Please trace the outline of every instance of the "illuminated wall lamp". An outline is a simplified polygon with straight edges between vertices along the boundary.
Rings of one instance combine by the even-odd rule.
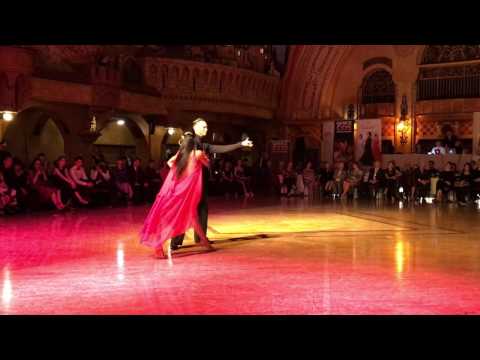
[[[9,111],[3,111],[2,114],[2,119],[7,122],[9,122],[13,120],[15,116],[16,113]]]

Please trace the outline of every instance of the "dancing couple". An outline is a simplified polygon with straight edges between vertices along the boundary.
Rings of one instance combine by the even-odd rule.
[[[227,145],[213,145],[201,142],[201,138],[207,134],[208,128],[205,120],[198,118],[193,123],[193,133],[185,132],[178,151],[168,162],[170,170],[158,195],[145,221],[141,234],[141,244],[154,248],[156,257],[165,258],[166,250],[176,250],[182,245],[185,233],[189,229],[193,228],[195,232],[195,242],[209,249],[214,249],[207,237],[208,206],[207,202],[209,169],[210,162],[209,158],[212,153],[224,153],[244,147],[253,147],[252,142],[247,138],[237,144]]]

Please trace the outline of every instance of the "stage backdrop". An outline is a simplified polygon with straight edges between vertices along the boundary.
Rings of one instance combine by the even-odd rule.
[[[361,119],[357,121],[357,126],[355,140],[355,159],[362,162],[365,165],[371,165],[371,161],[377,160],[381,161],[382,125],[381,119]]]
[[[349,162],[353,160],[354,132],[354,121],[350,120],[341,120],[335,122],[334,149],[334,161]]]

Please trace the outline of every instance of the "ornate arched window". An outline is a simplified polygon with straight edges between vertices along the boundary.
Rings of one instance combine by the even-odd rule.
[[[364,79],[362,87],[362,104],[385,103],[395,103],[395,86],[391,74],[387,71],[382,69],[374,72],[370,74]]]

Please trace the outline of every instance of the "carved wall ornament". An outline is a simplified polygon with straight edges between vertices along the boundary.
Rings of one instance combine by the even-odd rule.
[[[480,45],[430,45],[425,48],[422,58],[422,64],[433,64],[453,62],[476,60],[480,60]]]

